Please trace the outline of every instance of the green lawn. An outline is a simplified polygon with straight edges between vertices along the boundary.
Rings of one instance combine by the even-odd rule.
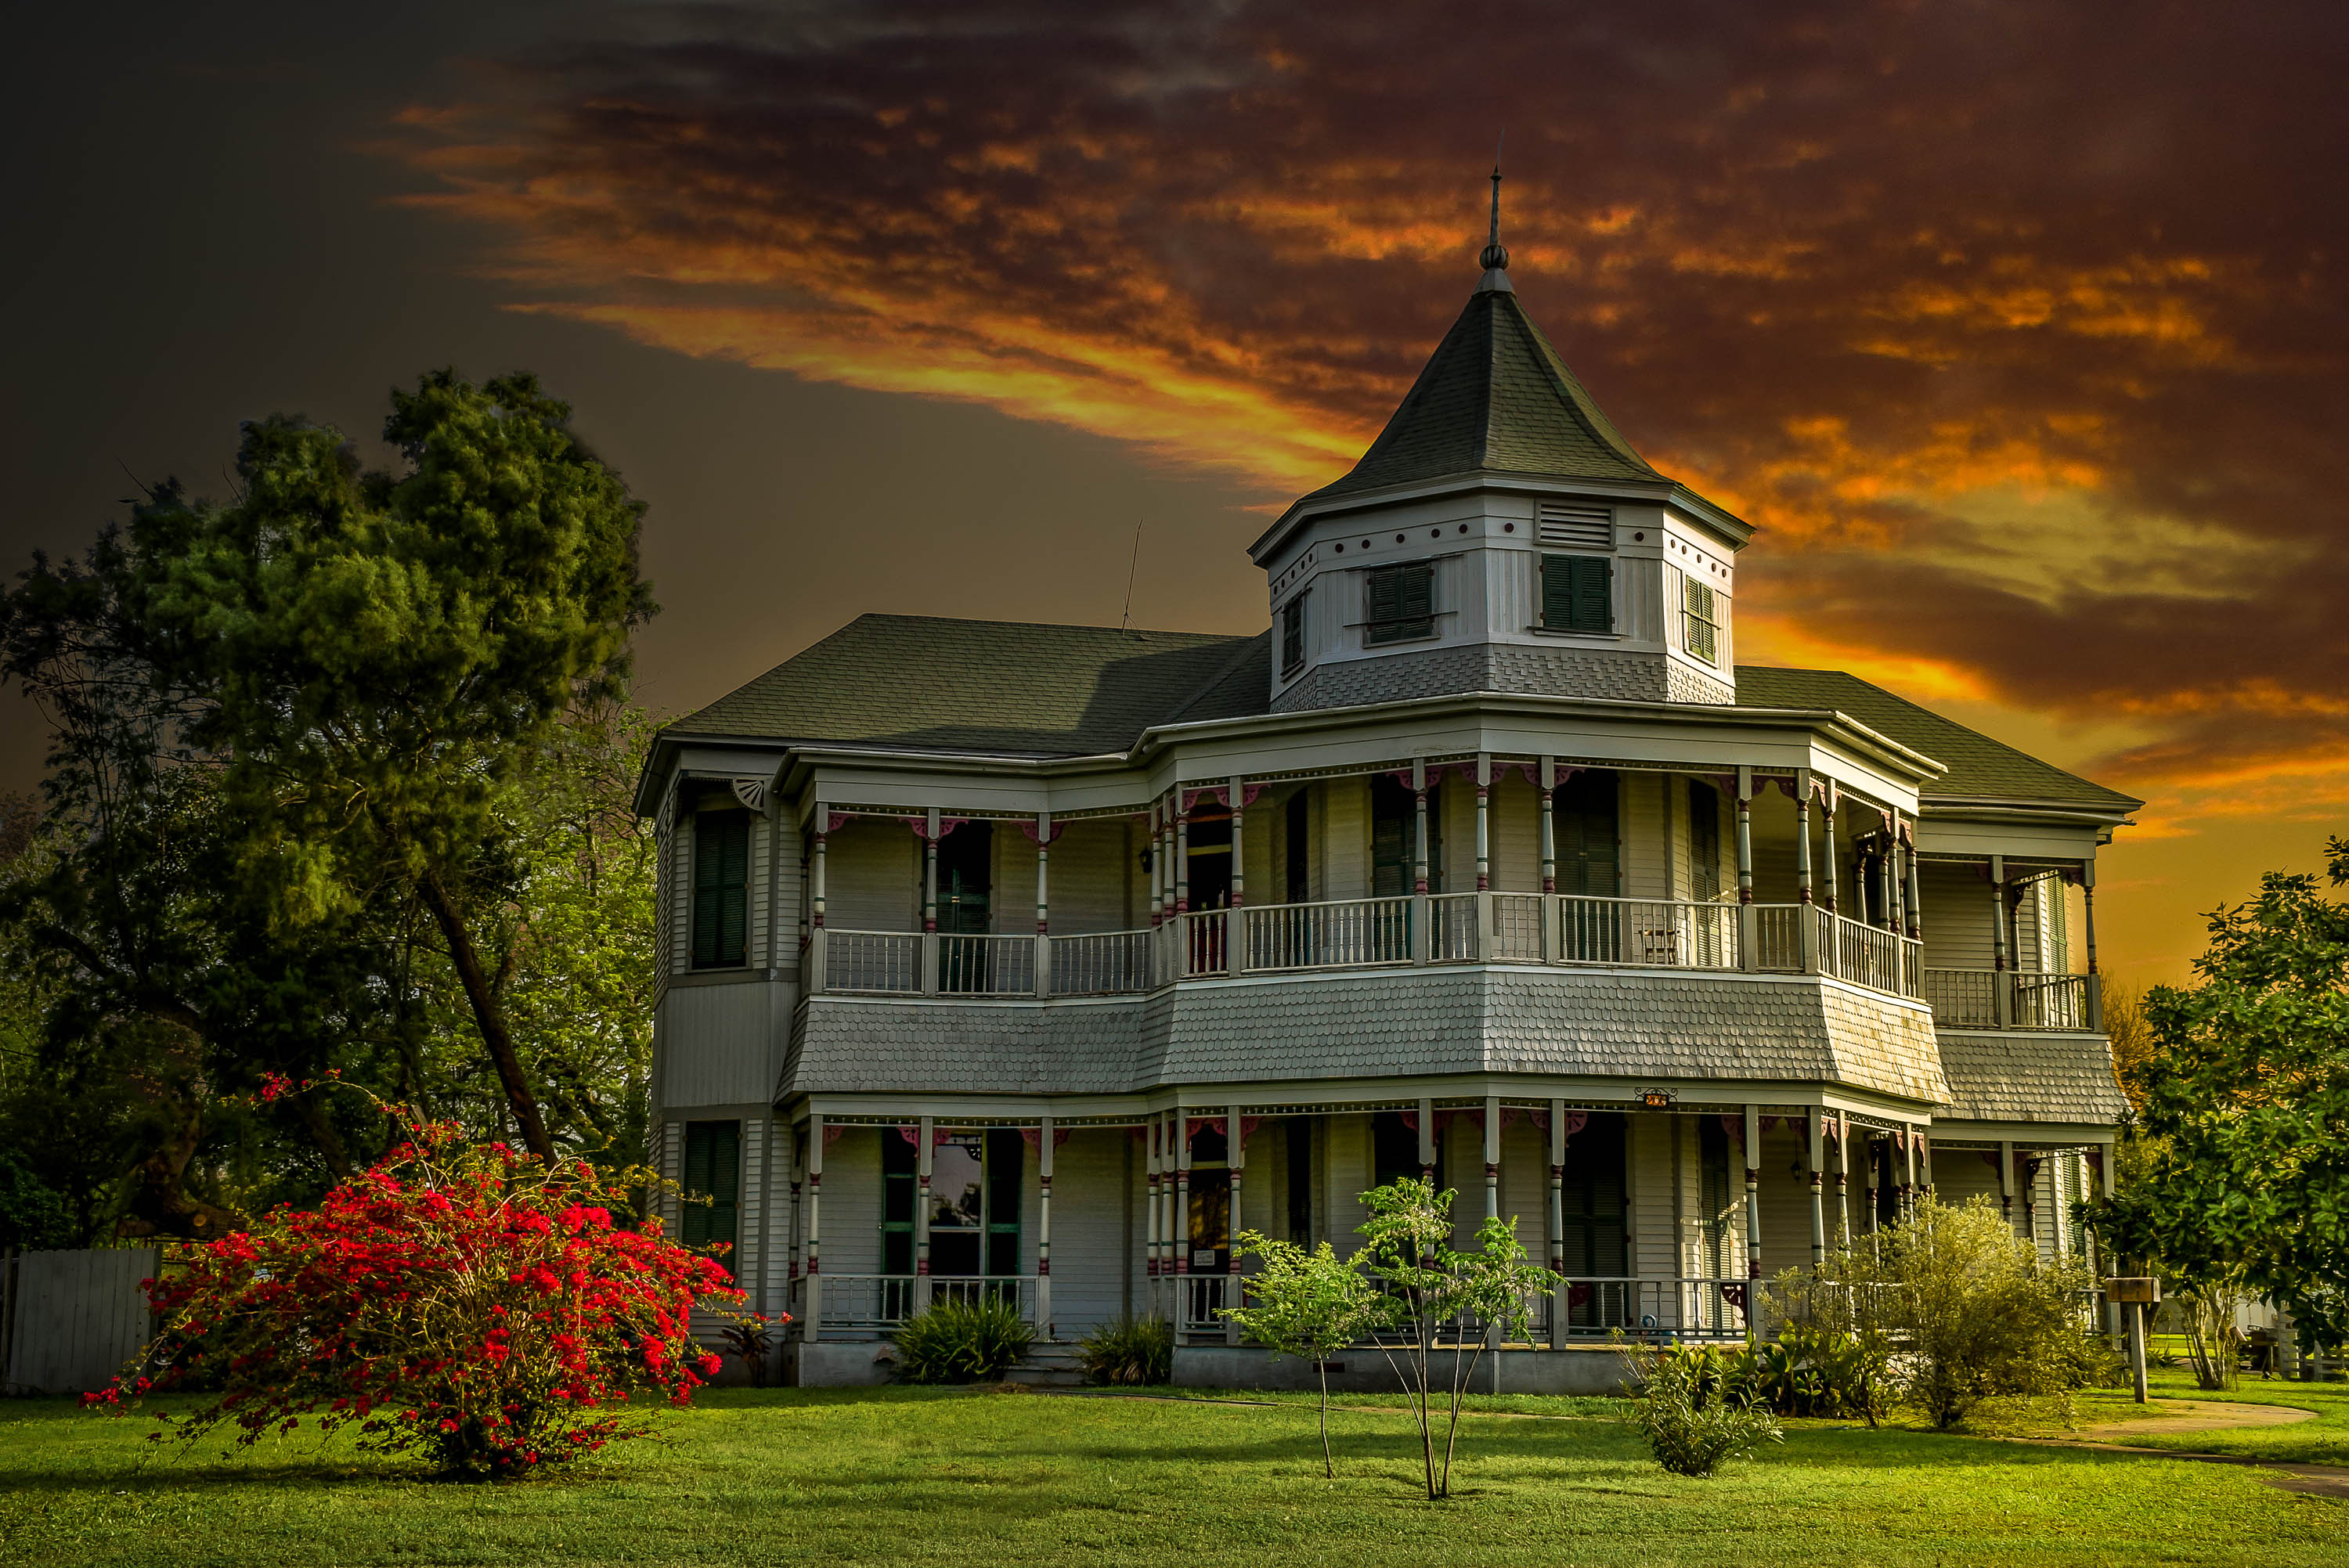
[[[1738,1563],[2340,1563],[2349,1553],[2349,1506],[2269,1488],[2249,1469],[1799,1422],[1784,1447],[1710,1482],[1669,1477],[1655,1468],[1616,1408],[1588,1401],[1557,1401],[1573,1421],[1473,1417],[1464,1434],[1459,1497],[1435,1509],[1416,1495],[1416,1453],[1402,1412],[1342,1413],[1333,1418],[1343,1473],[1333,1487],[1321,1480],[1311,1406],[894,1390],[718,1394],[657,1440],[626,1446],[591,1470],[519,1487],[462,1487],[424,1482],[301,1439],[246,1454],[215,1447],[188,1455],[143,1444],[144,1422],[85,1416],[60,1402],[0,1404],[0,1562],[52,1568],[350,1563],[771,1563],[780,1562],[1134,1563],[1168,1554],[1218,1562]]]
[[[2190,1371],[2161,1369],[2148,1373],[2148,1387],[2158,1407],[2179,1400],[2284,1406],[2316,1411],[2316,1419],[2287,1426],[2219,1431],[2137,1434],[2116,1439],[2137,1446],[2242,1455],[2271,1460],[2349,1465],[2349,1384],[2267,1380],[2248,1375],[2231,1390],[2204,1393],[2196,1387]],[[2106,1419],[2131,1419],[2144,1414],[2126,1390],[2092,1390],[2082,1398],[2082,1414],[2094,1436],[2094,1423]]]

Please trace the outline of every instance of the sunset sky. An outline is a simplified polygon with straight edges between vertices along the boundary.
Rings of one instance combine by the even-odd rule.
[[[2181,977],[2209,910],[2273,868],[2316,869],[2327,832],[2349,832],[2349,213],[2346,14],[2338,5],[2144,4],[1046,5],[48,7],[9,61],[5,560],[79,549],[139,482],[171,474],[219,494],[241,418],[295,410],[371,435],[389,386],[432,366],[538,371],[649,505],[645,556],[665,611],[641,641],[641,696],[670,712],[705,702],[867,609],[1115,624],[1138,524],[1137,624],[1245,633],[1264,624],[1264,584],[1241,549],[1287,500],[1340,473],[1367,443],[1474,284],[1494,144],[1506,132],[1506,236],[1525,304],[1648,459],[1760,527],[1741,580],[1743,659],[1844,666],[2149,801],[2099,872],[2106,966],[2136,981]],[[0,700],[8,788],[36,776],[38,727],[14,697]]]

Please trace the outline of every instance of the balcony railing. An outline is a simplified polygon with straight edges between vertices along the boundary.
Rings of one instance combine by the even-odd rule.
[[[1923,995],[1932,1007],[1936,1025],[1940,1027],[2093,1031],[2099,1027],[2095,977],[2082,975],[1933,968],[1923,971]]]
[[[1894,932],[1806,905],[1486,892],[1367,898],[1185,912],[1154,929],[1061,935],[921,934],[825,929],[810,946],[810,988],[820,991],[1009,997],[1133,995],[1184,980],[1381,966],[1473,964],[1824,974],[1892,995],[1917,997],[1924,982],[1917,944]],[[2088,1028],[2086,994],[2076,976],[2011,976],[2008,1004],[2019,1027]]]

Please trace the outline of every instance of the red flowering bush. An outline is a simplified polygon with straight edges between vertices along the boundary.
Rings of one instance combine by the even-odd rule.
[[[688,1319],[697,1301],[740,1302],[721,1265],[664,1238],[656,1220],[635,1231],[615,1225],[611,1211],[625,1191],[582,1161],[548,1165],[502,1144],[468,1145],[451,1127],[408,1121],[409,1140],[309,1211],[280,1207],[253,1228],[204,1245],[188,1272],[148,1285],[160,1332],[140,1367],[88,1401],[119,1408],[149,1394],[202,1388],[211,1400],[192,1414],[160,1417],[188,1439],[233,1425],[245,1444],[312,1420],[324,1431],[356,1423],[364,1449],[428,1458],[448,1474],[505,1478],[578,1457],[647,1429],[647,1410],[633,1397],[681,1405],[720,1363],[694,1341]]]

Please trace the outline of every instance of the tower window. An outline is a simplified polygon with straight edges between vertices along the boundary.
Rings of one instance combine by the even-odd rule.
[[[1366,644],[1374,645],[1433,635],[1433,565],[1423,562],[1376,569],[1366,573]]]
[[[1300,592],[1284,606],[1281,615],[1281,674],[1284,680],[1294,675],[1305,661],[1306,602],[1308,594]]]
[[[1684,645],[1691,655],[1709,664],[1718,664],[1718,634],[1720,624],[1715,593],[1712,586],[1683,575],[1683,614]]]
[[[1545,629],[1606,634],[1613,630],[1611,590],[1612,561],[1606,556],[1547,554],[1542,557],[1541,584],[1542,590],[1541,624]]]

